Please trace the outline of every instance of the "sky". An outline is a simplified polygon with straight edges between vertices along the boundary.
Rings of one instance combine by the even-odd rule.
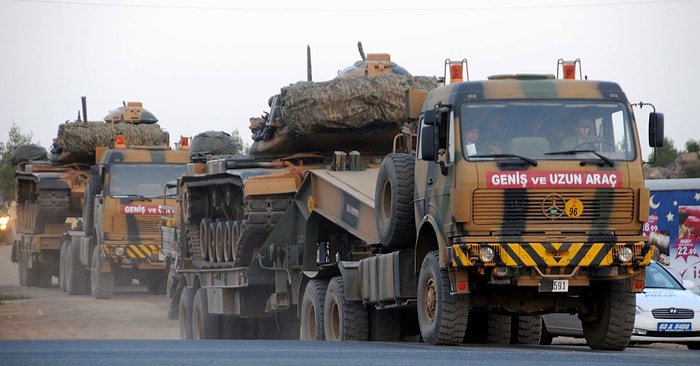
[[[446,59],[468,59],[470,80],[479,80],[495,74],[520,73],[556,73],[558,59],[580,59],[583,73],[590,79],[619,82],[630,101],[652,103],[665,116],[666,134],[680,150],[688,139],[700,140],[700,108],[696,107],[700,77],[700,20],[700,0],[517,0],[369,1],[259,0],[253,1],[189,0],[0,0],[0,141],[6,142],[12,123],[48,149],[62,122],[76,119],[81,108],[81,95],[87,98],[88,120],[101,120],[110,111],[129,101],[140,101],[170,133],[172,140],[210,130],[231,132],[237,129],[245,142],[250,143],[249,119],[268,111],[267,100],[285,86],[307,79],[307,45],[311,50],[313,81],[331,80],[339,71],[360,59],[357,44],[361,40],[365,53],[390,53],[391,59],[415,75],[442,76]],[[648,146],[646,136],[649,107],[635,110],[643,146]],[[652,150],[644,148],[644,157]]]

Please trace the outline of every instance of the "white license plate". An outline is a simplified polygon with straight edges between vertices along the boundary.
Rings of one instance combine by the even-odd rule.
[[[553,280],[552,287],[552,292],[568,292],[568,280]]]
[[[547,279],[542,279],[539,284],[539,292],[568,292],[568,280],[564,279],[553,280]]]
[[[675,323],[667,322],[657,323],[657,330],[661,332],[679,332],[692,331],[692,326],[690,322],[683,322]]]

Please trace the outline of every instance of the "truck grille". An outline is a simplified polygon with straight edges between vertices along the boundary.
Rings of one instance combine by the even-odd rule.
[[[160,238],[160,232],[156,229],[160,224],[160,216],[141,216],[131,215],[126,218],[122,215],[116,215],[112,221],[112,230],[113,234],[128,237],[139,237],[156,235]]]
[[[627,224],[632,222],[634,215],[634,192],[630,190],[592,190],[588,191],[572,190],[564,190],[557,192],[547,191],[541,192],[529,190],[482,190],[475,191],[473,199],[473,217],[474,223],[483,225],[534,224],[551,224],[554,220],[560,223],[591,224],[599,223],[604,225]],[[565,201],[576,198],[582,202],[584,209],[579,217],[573,218],[563,214],[555,218],[547,217],[543,211],[549,204],[550,197],[553,193],[558,195]],[[560,207],[562,211],[565,207]]]

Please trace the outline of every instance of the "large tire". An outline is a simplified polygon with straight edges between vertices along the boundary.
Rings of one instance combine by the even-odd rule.
[[[414,156],[410,154],[390,154],[385,157],[379,169],[375,194],[375,216],[380,242],[386,247],[392,249],[399,249],[413,247],[415,240],[415,226],[413,201],[414,197],[414,167],[415,163]]]
[[[110,271],[106,272],[103,266],[101,255],[101,249],[98,244],[93,250],[92,258],[91,281],[91,289],[92,297],[96,299],[110,299],[113,295],[114,287],[115,283],[114,278],[114,272]]]
[[[80,261],[79,252],[80,249],[78,243],[70,243],[66,259],[67,263],[66,264],[68,268],[66,282],[66,287],[68,295],[86,295],[89,290],[89,282],[88,271]]]
[[[597,350],[624,350],[629,343],[631,336],[635,318],[636,298],[634,293],[628,291],[626,279],[619,281],[608,281],[592,284],[594,292],[591,299],[596,302],[596,320],[582,319],[582,325],[584,336],[590,348]]]
[[[325,298],[327,291],[328,283],[322,280],[312,279],[307,283],[302,300],[301,307],[300,330],[300,340],[325,340],[324,331],[324,314]]]
[[[369,322],[367,309],[361,301],[349,301],[345,299],[344,285],[342,277],[338,276],[331,279],[327,288],[324,304],[324,332],[326,341],[364,341],[368,340],[369,334]]]
[[[199,288],[195,294],[192,310],[192,339],[221,339],[222,331],[221,332],[222,320],[222,316],[219,314],[213,314],[209,313],[208,308],[207,292],[205,288]]]
[[[447,270],[441,269],[439,265],[439,251],[432,251],[424,257],[419,276],[417,300],[417,314],[422,337],[427,344],[457,345],[461,343],[464,337],[468,321],[469,304],[466,295],[451,295],[451,288]]]
[[[66,259],[70,244],[70,241],[67,240],[62,243],[60,251],[59,264],[59,286],[61,291],[66,292],[66,285],[67,267],[66,265],[67,261]]]
[[[512,323],[514,336],[511,340],[511,344],[540,344],[542,333],[542,316],[514,316],[512,319]]]
[[[179,300],[179,331],[181,339],[193,339],[192,324],[192,318],[193,314],[192,310],[193,306],[195,290],[190,286],[185,286],[182,290]]]
[[[510,344],[511,342],[512,316],[508,315],[497,314],[488,312],[487,343],[492,344]]]

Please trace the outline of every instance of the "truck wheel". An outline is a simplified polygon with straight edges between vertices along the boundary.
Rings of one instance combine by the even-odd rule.
[[[414,209],[413,205],[414,195],[414,156],[410,154],[390,154],[385,157],[379,169],[375,194],[375,217],[380,241],[385,247],[393,249],[408,248],[414,246],[415,234]]]
[[[301,304],[300,333],[300,340],[325,340],[324,333],[324,312],[325,300],[328,284],[322,280],[312,279],[307,283]]]
[[[78,244],[71,242],[68,251],[67,250],[66,264],[68,268],[66,282],[67,293],[70,295],[83,295],[87,294],[89,285],[88,282],[89,280],[87,271],[80,261],[79,252],[80,249]]]
[[[211,223],[211,219],[207,218],[201,219],[199,232],[200,236],[200,248],[201,252],[202,260],[207,261],[209,260],[209,236],[210,234],[209,227]]]
[[[425,256],[420,270],[417,297],[417,314],[422,337],[427,344],[457,345],[461,343],[467,327],[469,307],[468,298],[464,295],[450,295],[451,287],[447,271],[440,268],[438,251],[432,251]]]
[[[107,272],[104,271],[101,255],[101,249],[98,244],[93,250],[92,258],[91,281],[91,291],[93,298],[100,299],[108,299],[112,297],[115,283],[114,278],[114,272],[111,271]]]
[[[59,263],[59,286],[62,292],[66,292],[66,272],[67,274],[66,260],[67,252],[70,245],[70,241],[64,241],[61,246],[60,252]]]
[[[192,312],[194,297],[195,290],[190,286],[185,286],[182,290],[179,301],[179,330],[181,339],[193,339],[192,326],[192,318],[193,314]]]
[[[209,313],[208,308],[207,292],[205,288],[199,288],[195,294],[192,310],[192,339],[221,339],[221,333],[222,316],[218,314],[213,314]]]
[[[502,315],[489,312],[487,315],[488,319],[487,334],[487,343],[492,344],[511,344],[512,317],[509,315]]]
[[[511,343],[518,344],[540,344],[543,329],[542,324],[542,316],[517,316],[512,318],[512,325],[518,327],[511,332],[517,332],[511,341]]]
[[[636,298],[634,293],[628,291],[626,279],[619,281],[610,281],[594,284],[592,298],[596,302],[597,316],[595,320],[588,320],[582,321],[582,325],[584,336],[589,346],[595,350],[624,350],[629,343],[635,318],[635,310]]]
[[[326,341],[349,341],[351,340],[364,341],[368,340],[369,332],[369,325],[368,312],[362,301],[349,301],[345,300],[344,284],[341,276],[337,276],[330,280],[324,302],[324,332]]]

